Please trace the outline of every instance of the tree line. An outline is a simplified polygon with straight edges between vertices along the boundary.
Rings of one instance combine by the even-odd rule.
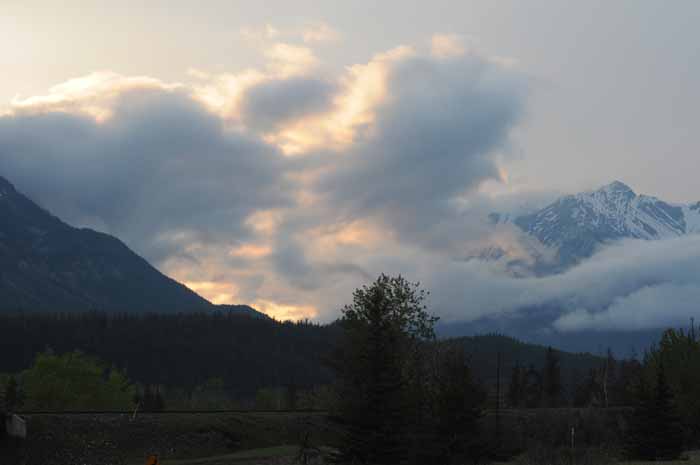
[[[0,373],[19,373],[35,365],[40,354],[64,355],[78,351],[104,361],[141,385],[165,391],[184,400],[196,398],[205,388],[232,399],[254,399],[261,387],[297,385],[300,389],[329,384],[334,375],[324,362],[338,329],[334,325],[322,326],[306,322],[284,322],[227,312],[209,312],[173,315],[163,314],[134,315],[96,312],[43,314],[22,312],[0,315]]]
[[[386,465],[406,463],[441,464],[474,462],[497,457],[504,433],[498,420],[496,430],[486,431],[482,420],[487,397],[483,385],[474,377],[462,346],[436,341],[433,329],[436,319],[426,310],[424,290],[400,277],[381,275],[373,284],[356,290],[351,304],[344,308],[341,323],[343,339],[333,358],[337,379],[338,400],[333,418],[345,433],[338,449],[337,460],[342,463]],[[642,359],[619,362],[609,353],[601,367],[590,371],[582,382],[573,384],[573,403],[602,410],[615,405],[631,405],[619,454],[626,457],[653,460],[678,459],[685,448],[700,444],[700,345],[692,323],[690,331],[668,329],[658,345],[646,351]],[[560,407],[564,405],[559,354],[549,347],[542,369],[513,367],[507,398],[513,407]],[[572,428],[571,450],[559,442],[558,447],[573,454],[574,437]]]
[[[37,314],[15,314],[0,317],[0,344],[13,349],[0,351],[1,370],[12,374],[1,379],[5,397],[11,404],[59,410],[68,406],[88,409],[103,405],[158,410],[179,402],[192,402],[199,396],[212,406],[231,399],[230,392],[245,393],[259,406],[292,408],[323,404],[341,434],[335,459],[339,462],[384,465],[404,463],[438,464],[461,463],[498,457],[511,431],[497,419],[495,428],[488,428],[494,383],[475,369],[490,357],[489,372],[502,366],[492,357],[469,350],[464,340],[437,340],[433,329],[437,318],[430,314],[425,304],[427,293],[402,277],[380,276],[375,282],[356,290],[337,323],[327,326],[277,321],[227,313],[176,315]],[[563,407],[577,407],[595,411],[623,407],[623,438],[616,441],[622,455],[653,460],[677,458],[685,448],[700,445],[700,344],[693,323],[689,330],[667,329],[660,341],[637,358],[618,360],[609,352],[606,357],[579,357],[575,369],[564,370],[562,354],[551,348],[541,351],[542,363],[522,365],[516,360],[509,372],[497,370],[497,387],[504,375],[508,380],[497,393],[496,407],[550,411]],[[568,428],[552,417],[550,426],[556,430],[550,445],[566,451]],[[590,437],[606,437],[604,420],[587,426]],[[481,340],[494,344],[493,337]]]

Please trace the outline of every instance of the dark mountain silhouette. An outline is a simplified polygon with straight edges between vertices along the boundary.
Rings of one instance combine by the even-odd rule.
[[[246,306],[216,306],[183,285],[161,273],[115,237],[89,229],[74,228],[63,222],[17,191],[11,183],[0,176],[0,311],[15,310],[42,311],[70,311],[95,310],[129,312],[183,312],[216,309],[238,312],[243,307],[246,313],[257,312]]]

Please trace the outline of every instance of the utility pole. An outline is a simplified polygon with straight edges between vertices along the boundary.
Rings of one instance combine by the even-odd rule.
[[[501,351],[499,350],[497,354],[497,362],[496,399],[496,430],[497,446],[500,450],[501,442],[501,421],[500,417],[501,395]]]

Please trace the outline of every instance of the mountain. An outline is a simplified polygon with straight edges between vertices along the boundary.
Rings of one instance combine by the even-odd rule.
[[[0,176],[0,310],[61,311],[98,310],[132,312],[158,311],[163,312],[178,312],[220,309],[227,311],[238,311],[237,306],[217,307],[185,286],[161,273],[115,237],[91,230],[71,227],[40,207],[16,190],[10,182]]]
[[[692,234],[700,234],[700,203],[682,204],[667,202],[651,196],[637,194],[626,184],[616,181],[597,190],[562,197],[543,208],[523,213],[493,213],[488,217],[493,226],[512,225],[524,233],[519,241],[520,249],[513,253],[498,245],[486,246],[470,258],[503,264],[506,271],[514,277],[544,276],[564,272],[594,254],[598,249],[606,244],[625,239],[660,240]],[[611,348],[619,355],[628,355],[635,350],[639,353],[660,338],[661,328],[635,331],[609,330],[566,332],[551,331],[550,324],[570,309],[567,302],[551,302],[518,308],[518,318],[510,318],[499,315],[489,315],[473,321],[446,323],[438,326],[438,331],[443,338],[494,332],[516,336],[529,342],[555,346],[565,350],[576,351]],[[593,340],[600,347],[590,347]]]
[[[470,367],[478,378],[488,384],[494,385],[498,377],[496,370],[499,353],[501,358],[501,382],[506,387],[513,368],[519,366],[527,369],[530,365],[541,371],[544,367],[548,346],[524,342],[514,338],[498,334],[487,334],[465,337],[460,337],[450,340],[459,344],[464,348],[470,362]],[[562,380],[566,386],[570,383],[575,372],[587,373],[592,369],[597,369],[604,365],[605,361],[601,354],[597,356],[587,352],[576,352],[558,351],[562,373]]]
[[[654,197],[636,194],[630,187],[618,180],[595,191],[565,196],[542,209],[529,214],[516,217],[512,220],[496,214],[491,216],[491,222],[511,221],[527,234],[538,239],[541,243],[557,252],[557,264],[564,268],[574,265],[584,258],[590,257],[600,245],[625,238],[649,240],[655,240],[700,232],[700,202],[693,205],[685,205],[669,203]]]

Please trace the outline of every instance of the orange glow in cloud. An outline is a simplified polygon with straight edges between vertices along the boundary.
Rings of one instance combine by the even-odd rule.
[[[262,258],[270,254],[273,251],[269,245],[261,245],[253,244],[247,243],[249,244],[243,244],[230,250],[229,253],[232,256],[244,258],[255,259]]]
[[[268,81],[308,75],[317,68],[319,61],[310,48],[281,42],[267,43],[261,51],[269,62],[261,69],[248,69],[235,73],[212,74],[191,68],[187,75],[192,79],[186,84],[165,82],[146,76],[126,76],[110,71],[98,71],[51,87],[46,95],[13,99],[10,109],[14,112],[39,112],[60,111],[87,114],[99,122],[108,119],[119,96],[131,90],[148,89],[185,92],[223,119],[232,129],[246,129],[241,113],[241,105],[246,93],[253,87]],[[260,136],[288,155],[303,154],[317,149],[340,150],[355,142],[359,133],[366,132],[374,122],[376,109],[388,96],[388,80],[392,65],[416,53],[411,47],[402,46],[374,56],[368,63],[349,66],[337,81],[339,89],[328,111],[301,117]],[[320,34],[330,33],[325,29],[314,32]]]
[[[228,123],[240,129],[244,128],[244,123],[241,116],[241,105],[246,92],[251,88],[255,86],[271,80],[284,79],[300,75],[306,75],[315,69],[318,64],[318,60],[310,48],[288,44],[283,42],[277,42],[270,45],[266,45],[260,50],[269,61],[264,69],[247,69],[237,73],[212,74],[198,69],[189,69],[188,74],[197,81],[191,87],[191,92],[194,99],[202,103],[213,112],[225,119]]]
[[[370,246],[379,244],[386,236],[386,232],[375,226],[365,221],[359,220],[350,224],[341,230],[336,234],[336,238],[340,244],[361,245]]]
[[[279,76],[284,77],[307,73],[317,66],[318,60],[311,50],[306,47],[293,45],[281,42],[277,42],[264,51],[265,56],[270,60],[269,67],[273,72]]]
[[[505,184],[508,184],[510,179],[509,173],[505,167],[500,166],[498,169],[499,173],[499,177],[501,181]]]
[[[390,234],[377,225],[373,224],[368,220],[357,220],[339,227],[330,229],[326,228],[321,228],[311,231],[312,235],[319,237],[320,240],[330,241],[338,245],[349,245],[369,247],[373,247],[385,242],[389,239]]]
[[[281,321],[290,320],[295,321],[308,318],[311,319],[318,316],[318,310],[313,306],[282,304],[267,300],[259,300],[250,305],[255,309],[261,311],[269,316]]]
[[[268,237],[274,234],[282,220],[282,212],[278,210],[260,210],[251,215],[246,219],[245,224],[257,233]]]
[[[268,77],[265,73],[254,69],[249,69],[236,74],[229,73],[214,75],[195,69],[190,69],[187,73],[198,81],[192,87],[192,95],[194,99],[202,103],[211,110],[227,120],[236,124],[241,124],[240,117],[240,108],[242,99],[246,91],[250,88],[265,81]]]
[[[386,249],[394,244],[394,236],[388,231],[368,220],[359,220],[347,224],[328,226],[322,226],[306,230],[301,237],[301,243],[306,244],[305,252],[311,260],[326,263],[332,262],[337,258],[345,257],[341,260],[347,260],[347,255],[350,251],[355,258],[365,254],[372,254],[380,247]]]
[[[238,292],[237,288],[232,283],[209,281],[185,281],[182,283],[205,298],[215,304],[234,304],[236,299],[235,298]]]
[[[340,81],[342,91],[335,97],[333,108],[328,112],[304,117],[288,123],[278,130],[266,135],[266,140],[278,146],[286,155],[295,155],[321,148],[340,150],[355,141],[359,130],[364,130],[374,122],[376,109],[388,96],[387,82],[392,64],[413,55],[415,51],[411,47],[401,46],[383,53],[375,55],[369,63],[353,65],[347,68],[347,73]]]

